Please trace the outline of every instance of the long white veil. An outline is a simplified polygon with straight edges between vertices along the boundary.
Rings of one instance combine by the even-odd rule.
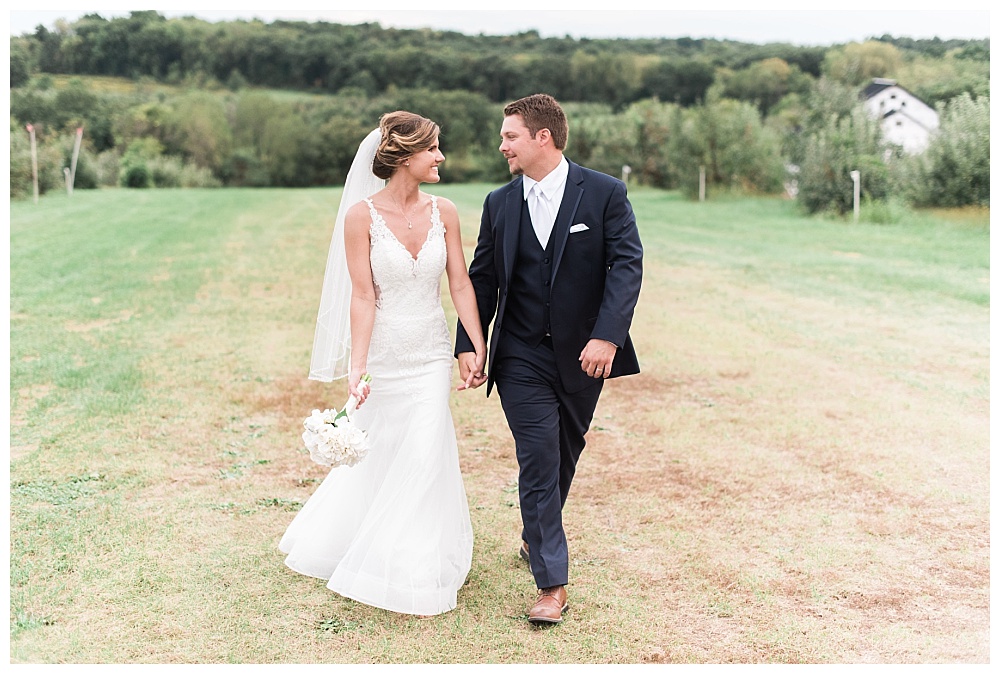
[[[347,209],[385,187],[385,181],[376,177],[372,172],[372,163],[381,139],[381,129],[374,129],[361,143],[347,176],[334,227],[323,284],[310,368],[309,379],[329,382],[346,376],[349,372],[351,339],[350,318],[351,283],[347,265],[344,237],[344,221]]]

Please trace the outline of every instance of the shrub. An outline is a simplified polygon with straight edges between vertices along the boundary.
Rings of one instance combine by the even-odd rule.
[[[98,154],[95,160],[95,169],[97,176],[98,185],[111,187],[119,185],[119,178],[121,163],[121,159],[115,151],[110,150]]]
[[[133,163],[126,168],[122,174],[122,186],[130,188],[147,188],[152,186],[152,177],[149,169],[145,163]]]
[[[157,188],[198,187],[217,187],[222,184],[209,170],[190,164],[185,164],[179,157],[159,156],[149,160],[147,164],[150,174],[152,185]]]
[[[891,197],[883,200],[863,199],[859,209],[859,220],[875,224],[894,224],[904,221],[911,213],[904,202],[898,198]]]
[[[697,196],[699,189],[699,166],[705,166],[707,185],[728,190],[732,189],[748,193],[776,193],[782,190],[785,177],[785,170],[780,151],[780,142],[776,133],[762,124],[760,114],[754,105],[738,101],[716,98],[703,105],[683,111],[676,119],[667,150],[677,168],[679,188],[690,197]]]
[[[919,206],[957,207],[970,205],[990,206],[990,112],[989,97],[974,99],[967,93],[956,97],[945,106],[939,106],[942,124],[924,153],[910,160],[904,188],[912,203]]]
[[[861,199],[884,200],[890,195],[890,172],[883,158],[891,150],[884,145],[877,121],[870,118],[859,105],[850,116],[839,119],[832,117],[825,127],[810,137],[798,179],[799,199],[809,213],[828,211],[841,214],[853,211],[854,183],[850,172],[857,170],[860,174]]]

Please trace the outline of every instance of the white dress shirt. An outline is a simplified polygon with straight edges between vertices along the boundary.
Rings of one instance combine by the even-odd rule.
[[[536,237],[543,248],[546,247],[563,197],[568,171],[568,161],[563,157],[558,165],[540,181],[535,181],[527,176],[523,176],[523,188]]]

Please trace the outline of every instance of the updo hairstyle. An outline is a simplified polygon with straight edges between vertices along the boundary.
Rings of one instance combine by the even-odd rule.
[[[415,154],[431,147],[440,132],[439,126],[431,120],[407,111],[396,111],[384,114],[380,119],[379,126],[382,133],[381,141],[374,157],[372,171],[375,176],[381,179],[389,179],[406,159]]]

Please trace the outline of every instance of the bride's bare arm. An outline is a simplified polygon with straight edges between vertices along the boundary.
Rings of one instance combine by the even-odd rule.
[[[460,225],[457,209],[450,200],[439,198],[439,208],[446,231],[447,261],[446,267],[451,297],[460,321],[466,329],[475,349],[474,363],[460,359],[460,373],[464,384],[459,388],[475,388],[485,382],[486,344],[481,325],[475,292],[468,274],[461,237]]]
[[[351,362],[348,383],[350,395],[358,396],[359,405],[364,402],[368,389],[357,390],[360,378],[367,371],[367,360],[374,322],[376,294],[370,263],[370,216],[366,205],[362,202],[352,207],[345,217],[344,230],[347,264],[352,286],[350,310],[351,332]]]

